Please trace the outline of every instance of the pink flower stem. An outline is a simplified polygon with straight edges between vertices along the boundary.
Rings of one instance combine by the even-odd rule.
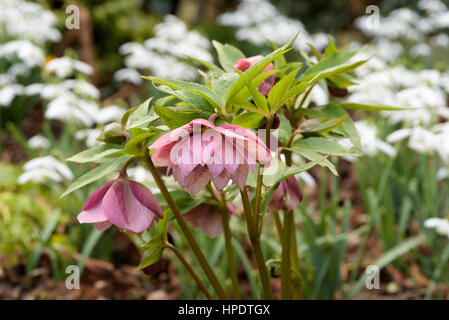
[[[264,298],[269,300],[273,300],[273,295],[272,290],[270,284],[269,276],[265,261],[261,247],[260,242],[260,235],[257,228],[254,228],[253,216],[246,188],[245,186],[241,193],[245,216],[247,221],[247,227],[252,248],[252,250],[255,256],[264,293]]]
[[[186,238],[200,265],[205,273],[207,277],[214,289],[217,295],[221,299],[227,299],[227,296],[224,290],[220,284],[211,267],[207,261],[198,244],[177,207],[169,192],[166,187],[149,154],[150,153],[146,153],[143,159],[150,171],[163,196],[172,212]]]
[[[231,281],[234,299],[241,300],[241,295],[239,285],[237,269],[237,264],[236,266],[232,245],[232,236],[230,230],[229,224],[230,216],[226,204],[225,194],[221,191],[221,199],[218,198],[210,182],[207,186],[207,188],[212,197],[218,204],[222,219],[223,228],[228,265]]]
[[[237,271],[237,267],[231,242],[232,238],[229,225],[230,216],[228,212],[227,213],[226,202],[222,192],[222,203],[223,207],[221,211],[222,221],[225,240],[225,244],[228,263],[228,267],[232,283],[231,281],[233,291],[234,299],[240,300],[241,298]]]
[[[204,284],[196,273],[191,266],[186,260],[176,247],[169,243],[164,243],[163,246],[170,249],[180,260],[190,274],[201,290],[209,300],[214,300],[214,298]]]

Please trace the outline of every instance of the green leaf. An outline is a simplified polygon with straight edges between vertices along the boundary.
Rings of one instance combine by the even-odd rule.
[[[214,93],[217,98],[220,105],[224,106],[226,99],[227,93],[229,89],[239,76],[237,73],[224,73],[226,74],[222,74],[219,78],[213,78],[211,81],[211,89]]]
[[[165,248],[163,245],[163,235],[162,233],[158,233],[149,243],[145,245],[145,251],[144,256],[141,262],[137,267],[138,270],[142,269],[151,265],[152,265],[160,260],[162,256],[163,251]]]
[[[286,150],[290,150],[311,161],[322,160],[317,164],[327,168],[335,175],[338,176],[338,173],[334,164],[327,159],[325,157],[323,160],[323,156],[316,152],[298,147],[294,147],[290,148],[286,148]]]
[[[175,129],[181,126],[186,124],[195,119],[200,118],[208,119],[209,114],[205,113],[201,113],[194,109],[186,107],[162,107],[155,104],[154,108],[157,115],[162,119],[163,119],[164,123],[172,129]]]
[[[224,45],[217,41],[213,40],[212,43],[217,52],[218,58],[219,61],[223,69],[229,72],[233,70],[233,66],[236,62],[242,58],[245,58],[245,55],[237,48],[231,45],[227,44]]]
[[[154,97],[150,97],[135,109],[135,111],[130,114],[129,113],[128,119],[127,119],[125,128],[128,130],[132,128],[134,128],[142,126],[158,118],[157,117],[157,116],[150,112],[150,105],[153,98]],[[123,124],[123,120],[122,118],[122,122]]]
[[[361,144],[359,135],[358,131],[353,122],[351,118],[348,116],[339,127],[336,128],[331,132],[339,134],[344,137],[349,138],[353,146],[350,151],[358,155],[362,154]],[[321,117],[332,118],[338,118],[348,114],[344,110],[335,104],[326,105],[317,107],[304,110],[305,114],[310,118],[317,118]]]
[[[105,157],[109,155],[114,155],[112,154],[118,153],[124,149],[115,144],[109,144],[105,143],[83,151],[67,159],[67,161],[75,162],[80,163],[94,162]]]
[[[296,142],[295,146],[306,149],[325,154],[336,155],[342,156],[355,155],[336,142],[324,138],[318,137],[308,137],[300,140]]]
[[[287,101],[288,96],[288,92],[293,83],[293,81],[299,69],[290,72],[287,76],[282,77],[280,81],[275,84],[271,89],[268,96],[268,101],[270,106],[270,110],[274,113]]]
[[[258,109],[259,110],[264,113],[268,113],[269,111],[268,101],[267,98],[258,91],[258,87],[254,86],[251,82],[248,82],[248,88],[251,95]]]
[[[309,119],[303,122],[300,127],[301,131],[301,132],[318,133],[325,133],[333,130],[340,126],[346,119],[349,116],[346,114],[341,117],[332,119],[320,118]]]
[[[104,163],[92,170],[86,173],[74,181],[68,188],[61,196],[60,198],[64,197],[74,191],[99,179],[104,177],[112,172],[117,170],[121,168],[129,157],[128,155],[120,157]]]
[[[231,103],[234,96],[241,90],[246,87],[249,81],[250,81],[260,74],[265,68],[267,66],[275,59],[289,50],[288,49],[292,42],[288,43],[290,44],[285,45],[278,49],[274,51],[242,73],[237,81],[236,80],[230,89],[229,89],[226,101],[226,108],[228,108]],[[295,37],[293,41],[297,38]]]
[[[389,106],[377,105],[367,104],[348,102],[337,102],[336,104],[342,108],[344,109],[357,110],[379,111],[404,111],[412,109],[416,109],[414,108],[398,107]]]
[[[129,140],[125,146],[125,150],[128,154],[133,155],[139,156],[143,155],[142,153],[141,146],[142,142],[143,142],[148,138],[156,134],[156,132],[146,132],[139,134],[131,139],[132,140]]]
[[[205,67],[213,72],[218,74],[222,74],[224,71],[216,65],[212,63],[206,61],[192,56],[187,55],[188,58],[195,61],[199,63]]]
[[[292,134],[293,130],[289,120],[285,117],[284,112],[283,114],[282,109],[278,114],[280,121],[278,129],[278,138],[282,145],[286,146]]]
[[[241,126],[245,128],[258,128],[263,122],[265,118],[264,116],[260,114],[255,112],[251,112],[247,111],[248,112],[244,112],[233,118],[232,123],[233,124]]]
[[[159,86],[157,89],[163,92],[165,92],[174,96],[178,99],[185,102],[199,111],[208,112],[211,114],[215,112],[213,105],[211,105],[207,99],[198,94],[183,90],[174,90],[169,87],[165,86]]]
[[[220,106],[218,102],[218,99],[210,88],[200,84],[186,81],[176,80],[166,78],[148,77],[143,77],[143,78],[154,82],[159,84],[164,85],[176,90],[183,90],[198,94],[205,98],[210,103],[214,106],[214,108],[220,109]]]
[[[281,180],[284,180],[290,177],[305,171],[309,170],[315,166],[321,163],[321,161],[326,160],[326,157],[323,157],[319,159],[314,161],[311,161],[303,165],[296,167],[297,166],[289,167],[284,171],[284,175],[282,176]]]

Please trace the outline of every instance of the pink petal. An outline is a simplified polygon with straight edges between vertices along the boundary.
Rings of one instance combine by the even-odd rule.
[[[112,181],[103,185],[91,194],[85,203],[82,209],[83,210],[88,210],[99,205],[101,202],[105,194],[111,186],[113,183]]]
[[[204,233],[211,237],[215,237],[222,233],[223,229],[222,221],[220,212],[215,208],[209,205],[202,204],[192,210],[188,213],[183,215],[186,221],[189,221],[194,227],[198,227],[202,229]]]
[[[108,221],[106,221],[102,222],[96,223],[96,227],[99,231],[103,231],[107,229],[113,225]]]
[[[210,180],[211,180],[212,176],[209,170],[204,166],[197,166],[191,173],[184,178],[184,188],[192,195],[196,194],[197,193],[205,187]]]
[[[139,201],[146,207],[161,218],[163,218],[163,215],[162,210],[157,201],[157,200],[150,190],[140,183],[132,181],[129,181],[130,186],[132,191],[134,195],[137,199]]]
[[[77,217],[78,221],[81,223],[92,223],[103,222],[107,220],[107,218],[104,213],[102,209],[101,202],[95,207],[91,208],[87,210],[83,210]]]
[[[258,90],[262,95],[267,96],[268,96],[269,93],[274,84],[274,75],[272,75],[267,78],[259,85]]]
[[[303,196],[298,183],[295,177],[293,176],[286,179],[285,182],[286,191],[289,197],[289,200],[287,204],[287,207],[291,210],[295,209],[299,204],[302,199]]]
[[[215,177],[212,178],[212,182],[213,182],[217,190],[222,190],[228,183],[230,179],[230,176],[227,170],[223,170],[220,174]]]
[[[171,162],[170,157],[171,151],[173,147],[177,142],[174,142],[167,144],[154,150],[151,156],[152,160],[153,161],[155,165],[162,166],[168,166]]]
[[[238,166],[237,170],[231,175],[231,176],[233,183],[237,184],[242,191],[244,187],[245,186],[248,174],[249,168],[248,170],[248,165],[245,164]]]
[[[234,68],[244,72],[245,71],[251,66],[251,63],[245,58],[240,58],[233,66]]]
[[[131,231],[135,233],[140,233],[149,228],[155,216],[155,214],[140,202],[134,195],[131,189],[129,182],[122,179],[119,179],[113,184],[106,194],[103,200],[102,207],[103,211],[110,222],[123,229]]]

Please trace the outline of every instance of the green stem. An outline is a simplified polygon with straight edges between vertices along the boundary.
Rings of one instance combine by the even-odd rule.
[[[291,237],[293,218],[293,212],[289,211],[285,211],[284,216],[284,224],[282,238],[282,249],[281,272],[281,296],[284,301],[290,299],[290,292],[291,272],[290,265],[291,261],[291,243],[292,237]]]
[[[270,285],[268,272],[262,250],[260,244],[260,238],[258,234],[258,229],[254,229],[254,223],[252,219],[251,205],[250,204],[246,188],[246,187],[241,191],[242,201],[243,204],[245,217],[247,221],[247,227],[250,240],[253,252],[255,256],[264,293],[264,298],[270,300],[274,299],[273,298],[272,290]]]
[[[212,269],[207,261],[193,235],[187,225],[185,221],[172,198],[148,153],[145,153],[144,160],[150,171],[163,196],[166,201],[179,225],[187,240],[198,261],[209,280],[215,291],[220,299],[227,299],[227,297],[224,290],[220,284]]]
[[[275,225],[277,230],[279,239],[282,241],[282,224],[280,219],[279,212],[277,211],[273,211],[272,213],[275,221]]]
[[[293,269],[297,273],[299,278],[299,282],[298,286],[293,286],[292,292],[293,294],[293,299],[298,300],[302,299],[301,298],[302,287],[302,282],[299,261],[299,257],[297,243],[296,232],[296,228],[294,212],[293,211],[292,218],[292,223],[291,221],[292,226],[291,241],[292,245],[291,246],[291,261]]]
[[[197,284],[201,290],[209,300],[214,300],[214,298],[204,284],[196,273],[190,265],[176,247],[169,243],[165,243],[164,246],[168,248],[174,252],[177,257],[178,257]]]

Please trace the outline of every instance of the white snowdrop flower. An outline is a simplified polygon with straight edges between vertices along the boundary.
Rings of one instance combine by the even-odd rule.
[[[447,219],[437,218],[430,218],[426,220],[425,219],[424,225],[426,228],[430,228],[435,229],[435,230],[438,234],[443,235],[449,237],[449,222]]]
[[[12,60],[16,57],[19,59],[29,67],[39,66],[43,64],[45,60],[44,54],[41,48],[26,40],[14,40],[6,43],[0,46],[0,57],[5,57],[10,60]]]
[[[120,121],[123,115],[126,111],[124,108],[115,105],[111,105],[111,106],[104,107],[99,109],[98,110],[95,117],[95,122],[101,124],[105,124],[114,121]]]
[[[61,86],[68,90],[72,90],[77,93],[83,95],[97,99],[100,98],[100,93],[98,89],[93,85],[87,81],[79,79],[74,80],[70,79],[69,80],[62,81]]]
[[[430,39],[430,43],[435,46],[446,47],[448,47],[449,45],[449,37],[447,34],[441,33],[435,36]]]
[[[315,85],[312,89],[310,93],[311,95],[311,100],[317,104],[318,105],[324,105],[328,103],[329,101],[328,93],[327,92],[323,87],[319,85]]]
[[[433,133],[421,127],[416,127],[412,129],[412,133],[409,139],[408,146],[413,150],[419,153],[426,153],[431,152],[435,149],[436,137]]]
[[[443,167],[439,169],[436,174],[437,180],[441,181],[442,180],[446,179],[449,175],[449,171],[445,168]]]
[[[425,57],[430,55],[431,53],[431,48],[425,43],[421,43],[417,44],[410,49],[410,54],[414,57]]]
[[[35,135],[28,140],[28,144],[30,148],[35,149],[47,149],[50,147],[50,143],[48,139],[40,135]]]
[[[151,174],[148,170],[141,166],[137,166],[132,168],[127,169],[127,173],[128,175],[131,179],[141,183],[145,182],[154,181]],[[155,192],[160,194],[160,191]]]
[[[66,180],[73,180],[73,174],[69,168],[64,164],[55,158],[51,156],[47,156],[43,157],[35,158],[25,163],[23,168],[24,172],[20,177],[19,175],[18,184],[23,184],[29,181],[39,182],[43,182],[47,178],[54,181],[59,182]]]
[[[380,151],[388,156],[393,157],[395,154],[395,150],[392,146],[385,142],[377,138],[377,127],[368,124],[364,121],[356,121],[355,125],[359,133],[360,138],[362,146],[362,150],[364,154],[371,156],[375,156]]]
[[[302,180],[307,186],[312,188],[316,188],[317,185],[315,180],[310,173],[306,172],[302,172],[294,176]]]
[[[120,53],[126,55],[125,62],[126,68],[118,71],[115,76],[117,80],[126,80],[138,84],[141,82],[140,76],[136,70],[149,70],[151,74],[160,77],[167,77],[175,79],[192,80],[198,77],[195,65],[187,61],[186,56],[192,56],[212,63],[213,59],[209,51],[210,45],[208,40],[195,31],[188,31],[187,27],[183,21],[176,17],[171,15],[164,16],[164,21],[155,27],[155,37],[148,39],[142,44],[134,42],[122,45],[119,50]]]
[[[140,73],[136,70],[132,68],[123,68],[114,73],[114,80],[117,81],[127,81],[136,85],[140,85],[142,83],[142,79]]]
[[[56,24],[56,16],[50,11],[45,9],[39,4],[21,0],[0,0],[0,27],[5,34],[12,38],[27,40],[32,41],[42,46],[47,41],[51,41],[56,42],[60,40],[61,36],[60,32],[53,26]]]
[[[85,140],[86,145],[89,149],[100,144],[102,143],[96,139],[101,135],[101,131],[102,130],[94,128],[96,129],[84,129],[80,130],[75,133],[75,138],[78,140]]]
[[[405,129],[400,129],[393,132],[386,137],[386,141],[390,143],[394,143],[409,137],[412,133],[412,129],[408,128],[403,128]]]
[[[93,102],[83,100],[77,97],[71,93],[62,93],[62,94],[49,102],[45,113],[45,117],[49,119],[56,119],[66,121],[72,121],[74,120],[87,126],[91,126],[94,124],[96,115],[98,110],[98,105]]]
[[[7,86],[0,89],[0,106],[10,106],[16,96],[22,94],[24,90],[22,85],[18,84],[12,84]]]
[[[15,77],[9,74],[0,74],[0,87],[13,83],[16,81]]]
[[[34,83],[24,87],[24,94],[29,96],[36,95],[40,95],[42,92],[45,86],[44,84],[40,83]]]
[[[81,61],[72,59],[68,57],[57,58],[52,60],[45,65],[45,70],[52,73],[61,78],[66,78],[72,75],[76,71],[84,74],[89,75],[93,73],[93,68],[88,64]]]
[[[442,29],[447,28],[449,27],[449,11],[445,11],[447,12],[441,12],[437,14],[435,14],[432,18],[433,24],[434,24],[436,28]]]
[[[426,13],[437,13],[447,11],[448,9],[445,4],[441,1],[437,0],[420,0],[418,3],[418,8],[419,8],[428,12]]]

